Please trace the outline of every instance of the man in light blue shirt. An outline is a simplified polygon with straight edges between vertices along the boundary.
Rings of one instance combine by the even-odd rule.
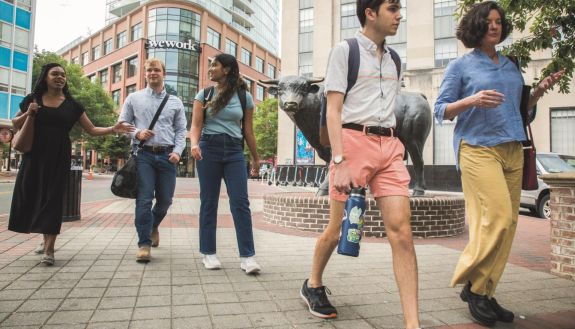
[[[150,248],[159,246],[159,233],[158,228],[172,202],[176,180],[176,167],[185,146],[186,131],[186,120],[183,103],[178,97],[170,95],[152,131],[148,129],[151,122],[166,93],[164,86],[165,68],[164,63],[156,59],[148,59],[145,63],[145,76],[148,86],[144,89],[129,95],[126,99],[119,120],[131,123],[137,128],[135,132],[131,134],[133,140],[132,144],[134,148],[142,141],[146,142],[137,154],[138,185],[135,214],[135,224],[139,238],[138,245],[139,249],[136,260],[140,262],[149,262],[151,258]],[[152,203],[155,196],[156,202],[152,209]]]

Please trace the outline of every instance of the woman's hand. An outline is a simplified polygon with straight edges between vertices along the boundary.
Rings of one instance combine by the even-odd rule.
[[[472,107],[473,106],[481,108],[495,108],[499,106],[504,100],[504,94],[500,93],[495,90],[482,90],[473,95],[469,96]]]
[[[195,160],[202,160],[202,156],[200,147],[198,145],[195,145],[191,146],[191,153]]]
[[[255,159],[251,161],[251,163],[250,168],[251,166],[250,175],[252,177],[256,177],[260,174],[259,173],[260,164],[258,159]]]
[[[559,71],[551,74],[542,80],[534,90],[533,90],[532,94],[533,96],[538,98],[542,97],[544,93],[554,85],[559,80],[560,80],[564,73],[564,69],[563,69]]]
[[[39,105],[37,104],[35,99],[29,104],[27,112],[29,116],[30,115],[35,115],[39,109]]]
[[[115,133],[129,133],[134,131],[135,129],[135,127],[133,125],[126,122],[117,122],[112,128],[112,132]]]

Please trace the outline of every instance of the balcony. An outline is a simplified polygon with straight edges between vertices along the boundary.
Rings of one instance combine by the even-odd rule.
[[[242,8],[235,6],[235,2],[234,0],[234,5],[226,8],[226,9],[232,16],[232,22],[234,22],[239,25],[248,30],[254,26],[251,21],[252,17],[250,15],[254,13],[249,13],[243,10]]]
[[[140,6],[140,0],[121,0],[111,4],[109,12],[114,15],[118,17],[121,17],[138,7]]]
[[[250,15],[254,14],[254,10],[251,7],[251,0],[233,0],[233,6],[238,8],[249,15]]]

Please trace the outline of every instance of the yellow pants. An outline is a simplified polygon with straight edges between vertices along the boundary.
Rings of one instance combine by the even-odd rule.
[[[491,147],[476,146],[470,145],[462,141],[460,148],[459,159],[463,192],[465,201],[466,215],[469,227],[469,241],[462,254],[456,267],[451,286],[471,282],[472,286],[471,290],[475,293],[492,297],[503,272],[510,252],[517,225],[522,181],[523,156],[522,147],[519,142],[506,143]]]

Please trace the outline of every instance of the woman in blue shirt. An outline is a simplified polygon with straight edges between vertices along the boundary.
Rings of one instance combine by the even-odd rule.
[[[259,162],[253,130],[253,119],[254,105],[252,97],[239,73],[239,68],[236,58],[227,54],[219,54],[214,58],[208,71],[210,80],[216,83],[215,87],[207,88],[199,92],[195,98],[190,135],[192,157],[196,158],[200,188],[200,250],[204,266],[208,269],[219,269],[221,264],[216,255],[217,211],[222,177],[225,181],[235,228],[241,262],[239,267],[248,274],[260,272],[261,268],[255,259],[251,212],[249,207],[246,164],[243,153],[244,137],[252,156],[251,176],[257,175]],[[245,110],[239,97],[245,95]]]
[[[443,120],[452,120],[457,117],[454,135],[454,148],[458,167],[461,173],[462,186],[466,205],[466,215],[469,225],[469,241],[458,262],[451,285],[465,284],[460,298],[468,303],[472,316],[482,324],[490,326],[497,321],[513,322],[514,314],[499,305],[493,295],[506,264],[517,224],[522,181],[523,155],[521,142],[526,139],[519,107],[523,82],[522,74],[511,60],[496,51],[495,46],[505,39],[512,29],[501,7],[494,0],[474,5],[461,19],[456,36],[468,48],[475,48],[471,52],[451,62],[446,69],[435,108],[435,116],[440,125]],[[546,78],[531,92],[528,109],[532,109],[538,100],[561,76],[563,72],[557,72]]]

